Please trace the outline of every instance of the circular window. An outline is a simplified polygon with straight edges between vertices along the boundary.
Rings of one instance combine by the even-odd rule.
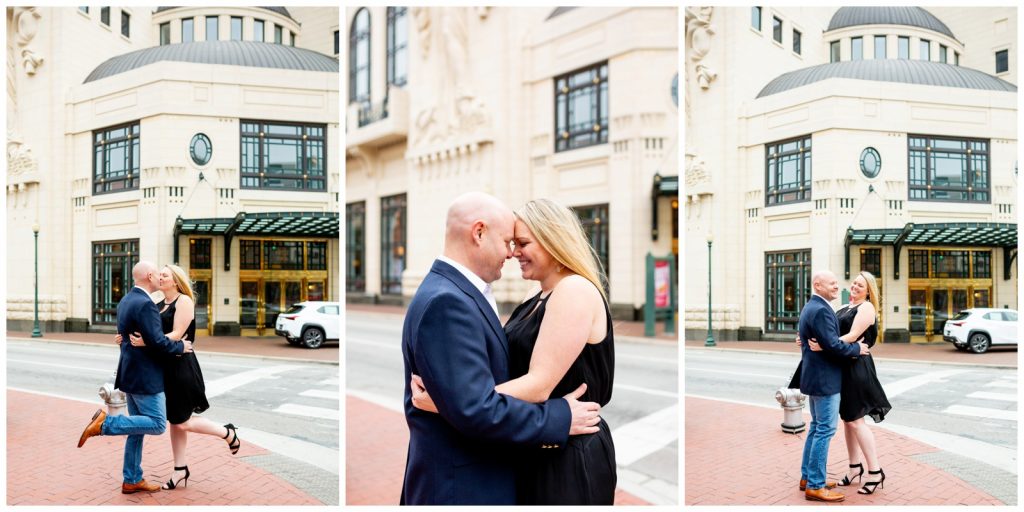
[[[868,178],[874,178],[879,174],[881,167],[881,159],[877,150],[871,147],[867,147],[862,152],[860,156],[860,168],[863,174]]]
[[[212,154],[212,145],[210,140],[204,133],[197,133],[192,139],[190,143],[190,154],[194,163],[200,166],[206,165],[210,161]]]

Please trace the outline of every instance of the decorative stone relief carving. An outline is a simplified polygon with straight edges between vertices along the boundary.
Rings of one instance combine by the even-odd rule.
[[[38,31],[38,21],[41,17],[35,7],[14,7],[14,20],[16,27],[16,40],[19,47],[22,47],[20,54],[22,65],[28,75],[34,75],[38,67],[42,65],[44,58],[36,53],[29,45],[36,35]]]
[[[710,50],[710,40],[715,31],[711,21],[714,8],[707,5],[707,7],[686,7],[686,25],[689,60],[694,64],[695,79],[702,89],[708,89],[711,82],[717,78],[717,72],[703,62],[702,62]]]

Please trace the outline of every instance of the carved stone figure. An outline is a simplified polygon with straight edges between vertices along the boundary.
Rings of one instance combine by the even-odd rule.
[[[44,58],[36,53],[29,45],[36,35],[38,31],[38,21],[41,17],[35,7],[14,7],[14,22],[16,26],[16,37],[17,45],[22,48],[20,55],[22,65],[28,75],[34,75],[38,67],[42,65]]]
[[[710,37],[716,33],[711,23],[711,18],[713,14],[714,7],[686,7],[686,25],[689,59],[694,65],[695,79],[702,89],[708,89],[711,82],[717,78],[717,73],[712,68],[702,61],[710,50]]]

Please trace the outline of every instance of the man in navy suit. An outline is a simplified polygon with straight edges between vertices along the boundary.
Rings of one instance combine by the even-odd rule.
[[[596,432],[599,404],[575,400],[582,394],[583,385],[577,393],[535,404],[494,392],[495,385],[509,380],[507,339],[499,320],[490,284],[500,278],[504,262],[512,256],[510,245],[514,230],[514,213],[494,197],[480,193],[467,193],[456,199],[448,210],[443,255],[435,261],[407,309],[402,338],[405,381],[405,410],[410,436],[401,505],[515,504],[514,455],[515,445],[555,449],[564,446],[570,435]],[[411,374],[419,375],[439,414],[419,410],[412,405]]]
[[[160,490],[160,485],[144,481],[141,464],[144,435],[161,435],[166,429],[166,415],[162,356],[192,352],[192,342],[183,337],[180,341],[168,339],[162,331],[158,308],[149,295],[157,290],[158,270],[152,262],[141,261],[132,268],[134,287],[122,297],[117,308],[118,332],[121,336],[120,355],[114,386],[125,393],[129,415],[108,416],[101,410],[97,410],[92,420],[81,435],[78,446],[82,446],[88,438],[98,435],[126,435],[123,469],[122,493],[129,494],[141,491],[152,492]],[[145,342],[145,347],[131,346],[129,334],[139,332]]]
[[[805,491],[805,499],[830,502],[842,501],[845,495],[830,490],[830,486],[826,485],[827,458],[830,442],[836,431],[842,379],[842,365],[847,364],[847,359],[868,354],[868,347],[862,343],[846,343],[840,340],[838,321],[830,303],[838,297],[839,287],[835,275],[828,271],[817,271],[812,276],[813,295],[801,312],[799,322],[799,332],[802,353],[800,387],[801,393],[808,395],[812,421],[806,437],[801,466],[801,489]],[[812,351],[807,342],[812,339],[816,340],[823,351]]]

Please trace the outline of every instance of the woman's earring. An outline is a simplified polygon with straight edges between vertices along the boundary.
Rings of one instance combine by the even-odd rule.
[[[563,268],[563,267],[560,263],[557,267],[556,272],[560,274]]]

